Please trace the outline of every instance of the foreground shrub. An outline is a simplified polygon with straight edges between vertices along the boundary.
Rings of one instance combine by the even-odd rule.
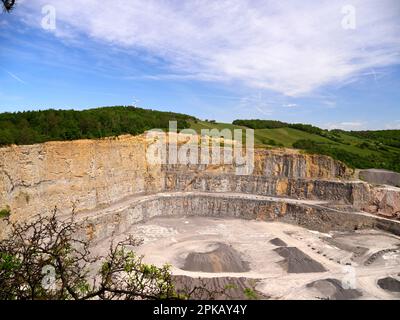
[[[135,254],[131,249],[139,244],[140,240],[129,238],[110,247],[108,253],[105,257],[93,257],[89,252],[90,241],[77,239],[76,235],[79,230],[80,226],[74,222],[73,216],[67,221],[62,221],[57,218],[55,209],[51,216],[47,217],[40,216],[33,222],[13,225],[11,233],[8,238],[0,242],[0,299],[54,299],[65,300],[72,299],[76,300],[99,299],[163,299],[180,298],[175,292],[169,265],[159,267],[143,263],[142,257]]]

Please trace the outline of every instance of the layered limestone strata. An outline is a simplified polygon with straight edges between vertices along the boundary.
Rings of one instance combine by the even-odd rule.
[[[389,185],[391,186],[400,187],[400,173],[390,171],[386,170],[376,169],[367,169],[365,170],[360,170],[358,174],[360,179],[370,183],[377,184]]]
[[[130,228],[135,224],[142,223],[156,217],[167,217],[194,216],[228,218],[235,218],[249,220],[272,221],[280,221],[298,225],[310,229],[322,232],[337,231],[348,231],[366,229],[377,229],[400,235],[400,222],[383,218],[366,213],[346,212],[326,207],[324,202],[299,200],[230,193],[223,193],[213,194],[201,192],[175,192],[133,197],[109,208],[86,212],[77,216],[85,224],[81,236],[94,242],[102,241],[114,236],[129,233]]]
[[[47,213],[55,207],[63,214],[107,207],[128,197],[135,195],[174,191],[236,192],[251,194],[281,196],[302,199],[318,199],[351,206],[391,217],[399,213],[400,194],[399,189],[393,188],[388,192],[360,181],[349,181],[352,173],[341,163],[325,156],[304,154],[295,150],[286,149],[268,150],[256,150],[255,155],[254,172],[250,175],[237,175],[233,165],[169,165],[149,164],[146,158],[146,151],[154,141],[144,136],[128,136],[96,140],[85,140],[54,142],[25,146],[15,146],[0,148],[0,210],[7,207],[11,209],[11,221],[17,221],[39,213]]]
[[[162,189],[162,174],[160,166],[149,165],[145,158],[146,150],[146,139],[141,136],[124,136],[114,139],[92,140],[81,140],[66,142],[54,142],[25,146],[13,146],[0,149],[0,207],[10,206],[13,221],[22,217],[51,210],[56,206],[61,213],[71,212],[74,207],[76,211],[88,209],[110,204],[132,194],[157,191]]]
[[[238,192],[250,194],[290,197],[298,199],[324,200],[342,204],[352,205],[359,208],[367,201],[366,197],[369,193],[368,187],[365,183],[357,181],[321,180],[317,179],[291,178],[275,176],[256,175],[240,176],[225,173],[217,174],[204,172],[198,173],[173,171],[175,172],[166,172],[166,177],[165,188],[169,191],[194,191],[217,192]]]

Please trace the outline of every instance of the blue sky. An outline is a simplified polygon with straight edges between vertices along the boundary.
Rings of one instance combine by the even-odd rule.
[[[82,1],[40,0],[20,1],[14,12],[0,15],[0,111],[14,111],[53,108],[68,108],[81,109],[99,106],[136,104],[141,107],[186,113],[202,118],[228,122],[240,118],[276,119],[291,122],[311,123],[325,128],[362,129],[379,129],[400,128],[400,2],[396,0],[378,0],[351,1],[350,10],[348,1],[320,1],[317,6],[314,1],[247,1],[243,0],[219,1],[173,1],[118,0],[111,2],[88,0],[81,6]],[[55,28],[46,28],[54,13]]]

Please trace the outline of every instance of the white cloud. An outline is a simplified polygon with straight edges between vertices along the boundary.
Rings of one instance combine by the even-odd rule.
[[[240,110],[248,112],[249,111],[255,112],[255,114],[263,116],[270,116],[273,112],[273,105],[274,103],[268,99],[260,92],[257,93],[249,96],[241,97],[239,102],[235,110]]]
[[[349,122],[331,123],[325,124],[324,127],[330,130],[334,129],[351,130],[363,130],[366,126],[367,125],[363,122],[359,121],[347,121]]]
[[[41,5],[53,4],[57,11],[57,36],[66,37],[85,35],[91,38],[131,50],[140,50],[166,63],[168,67],[166,71],[173,78],[244,83],[248,87],[273,90],[291,96],[306,95],[325,85],[347,83],[365,75],[372,68],[384,67],[399,63],[400,33],[399,23],[400,15],[400,2],[396,0],[352,0],[351,4],[356,8],[356,30],[343,30],[341,8],[348,3],[344,1],[295,1],[231,0],[166,1],[120,0],[108,1],[88,0],[84,3],[80,0],[32,0],[21,5],[26,19],[36,19]],[[156,74],[154,80],[169,76]]]
[[[385,129],[400,129],[400,120],[395,120],[394,122],[386,124],[385,127]]]
[[[336,106],[336,101],[330,100],[325,100],[321,102],[323,103],[322,104],[328,107],[329,108],[335,108]]]
[[[289,104],[284,104],[281,106],[289,108],[294,108],[298,106],[297,104],[293,103],[287,103]]]

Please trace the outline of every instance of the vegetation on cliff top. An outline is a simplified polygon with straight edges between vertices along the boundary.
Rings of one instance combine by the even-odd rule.
[[[355,168],[381,168],[400,172],[400,130],[358,131],[330,130],[325,130],[311,125],[298,123],[293,124],[272,120],[236,120],[231,124],[216,123],[199,121],[190,125],[198,131],[204,128],[208,129],[215,128],[220,129],[226,127],[230,129],[241,128],[250,128],[254,129],[255,139],[255,145],[259,147],[273,147],[280,146],[304,150],[309,153],[322,154],[330,156],[345,163],[349,166]]]
[[[400,130],[359,131],[325,130],[311,125],[298,123],[292,124],[274,120],[235,120],[232,124],[220,123],[212,120],[208,121],[201,121],[189,115],[130,107],[116,106],[77,111],[73,110],[54,110],[32,111],[0,114],[0,146],[15,144],[30,144],[56,140],[70,140],[86,138],[98,138],[116,136],[123,134],[141,134],[147,130],[156,128],[167,129],[170,121],[175,119],[178,123],[178,129],[191,128],[198,132],[202,129],[234,129],[253,128],[255,132],[255,146],[260,147],[286,147],[302,149],[307,152],[327,155],[342,161],[350,167],[359,168],[381,168],[400,172]]]
[[[21,144],[31,144],[57,140],[70,140],[88,138],[98,138],[116,136],[123,134],[130,134],[137,135],[154,128],[167,129],[170,120],[177,120],[179,129],[189,128],[189,120],[195,120],[191,116],[175,113],[150,110],[132,107],[115,106],[117,107],[106,107],[79,111],[73,110],[55,110],[31,111],[11,113],[0,113],[0,145]]]

